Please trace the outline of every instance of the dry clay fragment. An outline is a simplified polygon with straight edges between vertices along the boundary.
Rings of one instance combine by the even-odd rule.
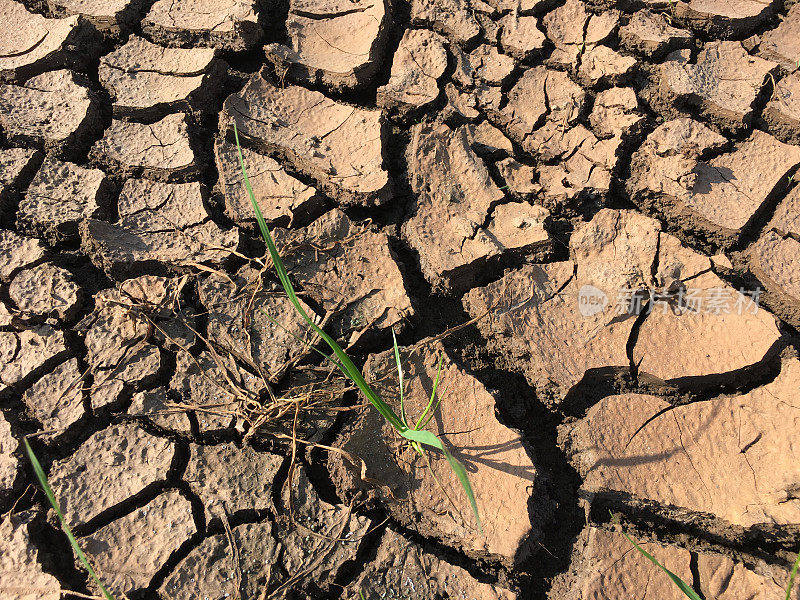
[[[481,29],[466,0],[412,0],[411,15],[412,24],[419,27],[426,27],[438,32],[459,44],[466,45],[473,41],[480,33]]]
[[[377,89],[377,106],[397,111],[404,115],[424,107],[436,100],[439,95],[438,81],[445,72],[448,62],[448,55],[445,47],[446,41],[441,36],[427,30],[407,30],[404,35],[397,50],[394,55],[390,79],[386,85]]]
[[[30,79],[24,85],[0,85],[0,123],[7,138],[14,142],[31,143],[43,146],[45,150],[64,156],[74,152],[91,136],[100,120],[98,108],[88,87],[88,82],[81,76],[65,69],[45,73]]]
[[[92,535],[80,540],[80,546],[89,558],[104,586],[114,595],[124,597],[148,587],[153,577],[164,565],[173,553],[196,532],[191,503],[174,489],[159,496],[144,506],[100,529]]]
[[[685,513],[706,513],[741,530],[754,528],[764,533],[779,531],[800,522],[800,501],[795,493],[800,485],[799,453],[796,442],[796,429],[800,424],[800,413],[796,405],[796,391],[800,385],[800,361],[791,357],[784,361],[780,374],[773,382],[742,395],[677,406],[655,396],[632,394],[607,397],[589,410],[586,417],[568,435],[567,445],[572,462],[584,477],[583,491],[617,497],[622,494],[635,503],[647,502],[651,509],[656,502],[665,511],[677,506],[685,512],[677,517],[682,520],[689,518]]]
[[[175,570],[168,576],[159,590],[161,598],[180,598],[190,600],[233,597],[241,592],[243,598],[255,598],[265,589],[274,590],[287,579],[286,573],[295,574],[314,563],[316,567],[309,576],[317,586],[325,587],[327,581],[334,579],[338,571],[345,563],[354,559],[359,546],[358,540],[363,536],[371,523],[367,518],[349,515],[345,506],[331,506],[318,498],[300,469],[296,469],[292,487],[296,489],[299,482],[301,495],[307,499],[295,512],[296,523],[286,528],[266,522],[241,525],[232,529],[232,540],[223,534],[207,538],[176,566]],[[238,551],[238,559],[230,550],[233,542]],[[306,533],[306,528],[318,535]]]
[[[4,495],[8,492],[12,490],[19,468],[17,459],[15,456],[19,448],[17,440],[13,437],[10,425],[2,415],[0,415],[0,494]],[[0,554],[0,565],[2,565],[2,558]],[[0,567],[0,572],[2,572],[2,567]]]
[[[101,139],[94,144],[90,155],[96,160],[123,171],[126,175],[141,176],[170,181],[175,180],[183,180],[197,173],[198,165],[189,140],[188,126],[185,115],[179,113],[166,116],[153,124],[145,124],[114,120]]]
[[[85,416],[85,410],[83,400],[84,381],[78,365],[77,359],[73,358],[58,366],[50,373],[42,377],[30,388],[23,394],[23,400],[34,418],[42,425],[42,429],[45,433],[44,439],[54,438],[63,433],[72,425]]]
[[[556,47],[547,62],[552,65],[566,67],[571,69],[576,67],[581,53],[587,48],[604,41],[611,35],[618,25],[619,12],[615,10],[607,10],[595,15],[588,12],[584,3],[580,0],[568,0],[565,4],[549,13],[542,19],[548,37]]]
[[[528,14],[537,11],[541,8],[545,7],[549,4],[548,0],[487,0],[488,4],[497,10],[503,13],[510,12],[515,12],[519,14]]]
[[[427,537],[433,537],[472,556],[498,560],[509,566],[528,555],[528,541],[538,538],[540,523],[531,523],[528,508],[539,475],[518,434],[499,423],[495,417],[495,397],[472,375],[457,365],[441,343],[428,341],[415,350],[403,349],[401,353],[406,381],[405,408],[410,419],[418,420],[427,406],[437,374],[440,356],[444,358],[440,379],[447,392],[427,429],[439,436],[456,458],[466,465],[483,525],[483,535],[478,531],[463,489],[444,456],[439,453],[427,453],[433,475],[424,467],[427,463],[396,435],[381,415],[370,407],[349,424],[337,442],[338,447],[365,460],[368,476],[390,487],[393,495],[384,494],[383,501],[396,519]],[[396,409],[399,403],[391,374],[397,372],[393,354],[389,351],[371,357],[365,367],[365,375],[381,396]],[[338,454],[331,454],[329,461],[334,481],[347,493],[363,487],[358,466],[353,466]],[[456,509],[447,498],[455,501]]]
[[[300,341],[306,338],[308,328],[288,298],[276,284],[264,281],[260,270],[245,265],[238,273],[224,276],[213,274],[202,280],[198,286],[199,298],[208,314],[208,336],[223,353],[229,353],[248,364],[255,372],[262,373],[270,380],[277,381],[292,362],[304,353],[306,346]],[[309,315],[316,316],[314,310],[301,301],[303,307]]]
[[[35,515],[29,513],[22,513],[4,517],[0,522],[0,539],[4,540],[0,553],[0,594],[6,600],[60,600],[64,595],[59,582],[52,574],[45,573],[39,561],[39,552],[31,539],[31,525]]]
[[[175,48],[163,48],[134,35],[123,47],[101,58],[99,69],[100,82],[110,91],[114,104],[114,115],[144,119],[158,117],[175,110],[202,109],[211,100],[224,68],[224,62],[214,58],[214,49],[193,48],[189,49]]]
[[[334,101],[317,92],[294,86],[278,87],[256,72],[239,94],[229,96],[224,103],[220,130],[232,133],[234,122],[243,140],[266,153],[282,155],[297,171],[317,180],[321,188],[340,202],[347,204],[375,205],[384,203],[388,199],[389,185],[388,173],[383,168],[382,146],[385,134],[380,111],[364,109]]]
[[[789,71],[800,69],[800,46],[797,41],[800,37],[800,5],[796,4],[789,9],[788,14],[778,27],[765,33],[762,37],[759,47],[759,54],[765,58],[776,62]]]
[[[680,48],[686,47],[692,42],[692,34],[685,30],[674,27],[668,24],[664,16],[645,9],[635,13],[626,25],[620,28],[619,35],[622,45],[630,51],[636,52],[654,60],[660,60],[668,53]]]
[[[0,281],[8,281],[18,270],[38,262],[44,255],[45,251],[43,245],[38,240],[19,235],[9,230],[0,230]]]
[[[278,226],[303,225],[321,213],[325,205],[323,197],[312,187],[289,175],[279,163],[270,157],[261,155],[247,148],[241,149],[249,180],[262,213],[268,224]],[[220,176],[220,188],[225,198],[225,212],[237,225],[252,224],[256,220],[252,203],[244,183],[236,146],[218,137],[214,147],[217,169]]]
[[[629,74],[637,62],[633,57],[621,55],[605,45],[595,45],[584,52],[578,72],[580,77],[591,85],[606,84],[617,84]]]
[[[534,16],[521,16],[512,12],[500,19],[501,33],[500,42],[504,52],[520,60],[529,58],[544,49],[546,37],[538,27],[540,21]]]
[[[482,44],[467,56],[476,77],[488,85],[495,86],[501,85],[504,80],[511,74],[515,67],[515,61],[511,57],[501,53],[494,46],[487,44]]]
[[[514,600],[518,595],[497,586],[480,582],[475,579],[463,568],[448,563],[403,537],[393,529],[388,528],[382,538],[373,562],[369,563],[352,587],[355,597],[360,590],[366,598],[392,597],[393,593],[399,597],[420,598],[468,598],[472,600]]]
[[[83,246],[95,264],[113,277],[118,277],[148,263],[158,262],[169,265],[178,265],[201,262],[223,263],[240,243],[238,229],[224,231],[211,220],[204,206],[205,188],[199,183],[173,184],[133,179],[125,183],[119,199],[119,223],[113,224],[93,219],[86,220],[81,226]]]
[[[114,34],[125,28],[129,28],[135,23],[144,0],[48,0],[48,8],[55,12],[81,16],[93,24],[98,30]]]
[[[13,148],[6,150],[0,151],[0,216],[5,210],[5,198],[12,189],[30,180],[40,163],[41,153],[32,149]]]
[[[241,51],[255,46],[261,39],[263,34],[255,13],[256,0],[185,0],[178,2],[171,0],[156,0],[143,22],[143,32],[155,41],[166,45],[186,47],[209,46],[226,50]]]
[[[165,480],[174,455],[174,446],[169,440],[152,436],[134,424],[122,424],[112,426],[94,434],[68,458],[53,463],[49,475],[50,483],[70,526],[84,524],[104,511],[136,495],[149,486]],[[96,492],[100,489],[104,490],[101,495]]]
[[[9,287],[9,295],[22,313],[32,316],[48,317],[66,321],[72,320],[81,306],[82,293],[79,287],[72,279],[71,272],[49,263],[44,264],[22,271],[15,276]]]
[[[615,87],[596,94],[594,106],[589,118],[590,123],[595,133],[603,138],[629,134],[646,119],[639,109],[639,102],[633,89],[625,87]]]
[[[773,96],[767,105],[763,113],[764,120],[770,125],[771,129],[785,141],[796,143],[800,140],[800,70],[778,82]]]
[[[472,283],[489,260],[514,250],[546,252],[551,243],[544,226],[549,214],[545,209],[524,204],[510,204],[497,214],[498,219],[504,216],[524,215],[526,225],[511,235],[498,239],[494,234],[494,229],[507,227],[504,223],[496,221],[486,229],[484,225],[493,208],[504,200],[504,194],[494,183],[481,159],[472,151],[470,136],[465,126],[453,131],[444,124],[417,124],[412,129],[412,140],[408,152],[409,174],[415,197],[410,218],[403,227],[403,233],[413,248],[419,253],[422,272],[433,285],[442,289],[463,290]]]
[[[743,37],[762,24],[782,6],[782,2],[775,0],[679,0],[671,6],[674,16],[680,21],[686,22],[692,29],[704,31],[716,37]]]
[[[191,424],[185,409],[173,405],[173,401],[168,395],[167,389],[163,386],[155,389],[137,393],[134,397],[127,412],[128,415],[145,419],[153,425],[172,433],[182,434],[187,436],[191,434]]]
[[[400,325],[415,312],[404,283],[402,275],[385,233],[376,233],[354,223],[340,209],[333,209],[305,228],[297,230],[275,230],[276,243],[282,248],[283,259],[292,277],[301,282],[307,294],[327,312],[335,313],[331,326],[337,337],[349,336],[354,343],[363,330],[373,329],[383,330]]]
[[[44,238],[53,244],[58,242],[77,238],[79,223],[85,219],[96,217],[107,204],[112,187],[104,172],[98,169],[90,169],[49,157],[44,162],[28,188],[28,192],[20,204],[17,219],[19,229],[26,233]]]
[[[0,0],[0,18],[9,33],[13,31],[13,35],[4,35],[0,43],[0,80],[12,81],[25,79],[33,75],[57,68],[71,66],[76,56],[76,47],[84,42],[87,34],[85,23],[75,16],[62,19],[47,19],[40,15],[29,12],[22,3],[12,0]]]
[[[629,183],[629,190],[638,202],[655,203],[667,214],[677,219],[690,219],[694,226],[701,228],[720,242],[729,244],[735,242],[754,221],[771,198],[786,185],[787,177],[800,163],[800,148],[781,143],[768,134],[755,129],[748,139],[735,145],[732,150],[709,160],[701,160],[702,155],[725,144],[726,140],[699,123],[686,118],[666,122],[653,132],[632,159],[632,177]],[[758,163],[762,168],[752,169],[754,163]]]
[[[540,190],[540,186],[535,183],[535,176],[536,172],[534,167],[519,163],[512,158],[507,158],[497,163],[498,170],[510,191],[517,196],[526,197],[530,196],[536,193]]]
[[[661,67],[661,82],[662,92],[668,99],[676,98],[698,106],[711,117],[732,128],[739,128],[749,123],[753,114],[753,107],[768,75],[775,72],[778,64],[748,54],[739,41],[708,42],[697,57],[696,63],[687,63],[673,53]]]
[[[273,62],[279,71],[285,71],[291,79],[300,80],[306,83],[319,83],[335,89],[347,88],[352,89],[369,85],[376,74],[382,60],[390,26],[389,3],[384,0],[290,0],[288,19],[286,24],[289,40],[288,45],[273,43],[265,47],[267,58]]]
[[[634,549],[621,533],[608,531],[590,526],[579,535],[574,547],[571,570],[575,573],[569,594],[564,592],[564,597],[598,600],[618,600],[634,594],[641,600],[685,600],[686,596],[665,574]],[[739,600],[743,598],[761,600],[782,597],[786,594],[776,582],[788,580],[788,575],[775,568],[766,567],[767,574],[760,574],[725,556],[711,553],[696,554],[676,546],[668,546],[655,542],[640,541],[640,546],[673,573],[690,584],[693,580],[691,564],[695,560],[702,597],[718,600]]]
[[[283,456],[256,451],[247,445],[240,449],[232,443],[226,443],[221,445],[207,446],[192,444],[190,448],[190,458],[183,478],[202,502],[205,509],[207,524],[214,519],[224,519],[240,511],[251,511],[262,510],[272,507],[273,481],[283,462]]]
[[[478,154],[490,156],[497,154],[513,154],[513,144],[500,130],[487,121],[483,121],[477,125],[468,125],[467,129],[471,138],[471,146]]]
[[[64,332],[52,329],[48,324],[19,332],[0,332],[0,392],[4,392],[28,378],[51,363],[56,362],[67,354]]]

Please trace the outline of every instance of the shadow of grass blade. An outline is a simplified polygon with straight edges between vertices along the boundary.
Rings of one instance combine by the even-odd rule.
[[[702,600],[695,590],[680,578],[665,567],[654,557],[645,550],[622,529],[621,532],[630,544],[631,543],[638,552],[645,557],[660,569],[666,573],[673,582],[683,593],[686,596],[692,600]],[[616,524],[620,524],[619,518],[612,514],[612,521]]]
[[[785,600],[790,600],[791,594],[800,565],[800,554],[799,552],[792,569],[789,580],[787,588]]]
[[[27,439],[23,439],[27,455],[32,464],[36,476],[58,518],[62,528],[78,558],[87,570],[94,581],[102,592],[106,600],[114,600],[114,598],[107,590],[98,577],[89,563],[88,559],[79,546],[77,541],[68,525],[60,508],[43,470],[38,460],[34,454]]]
[[[371,388],[355,365],[334,339],[322,330],[309,316],[300,303],[256,199],[246,169],[239,141],[237,125],[234,121],[233,128],[239,161],[245,185],[254,210],[259,228],[284,291],[295,309],[308,326],[312,328],[332,350],[338,360],[337,365],[344,375],[354,383],[370,402],[398,433],[405,439],[441,450],[456,474],[468,498],[476,519],[478,527],[482,533],[482,528],[473,491],[463,465],[448,452],[438,437],[428,431],[417,431],[408,427],[386,402]]]

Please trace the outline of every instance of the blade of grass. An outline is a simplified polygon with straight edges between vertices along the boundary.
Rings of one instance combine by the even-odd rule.
[[[394,331],[392,330],[393,347],[395,360],[398,372],[399,384],[400,406],[400,413],[401,419],[404,425],[408,426],[407,415],[406,417],[404,402],[404,378],[401,360],[400,358],[399,349]]]
[[[481,523],[472,488],[463,465],[450,455],[437,436],[427,431],[416,431],[408,427],[392,409],[368,384],[356,366],[334,339],[317,326],[300,304],[281,258],[254,194],[246,169],[238,137],[238,129],[234,121],[234,133],[239,161],[242,170],[244,182],[254,210],[259,228],[268,250],[277,274],[287,296],[296,310],[307,324],[321,337],[334,353],[338,361],[337,365],[346,377],[350,379],[397,432],[407,440],[436,448],[442,451],[456,474],[468,498],[476,518],[478,528],[482,531]]]
[[[791,572],[790,577],[787,588],[785,600],[790,600],[791,592],[792,591],[797,574],[800,567],[800,554],[799,552]]]
[[[79,546],[77,541],[67,523],[46,477],[46,476],[27,439],[23,440],[27,455],[32,464],[36,476],[57,516],[62,528],[68,539],[72,547],[79,559],[85,567],[96,584],[102,592],[106,600],[114,600],[114,597],[109,593],[95,573],[88,560],[88,559]]]
[[[440,357],[436,375],[430,400],[425,409],[415,424],[414,429],[419,430],[422,428],[421,424],[422,424],[426,416],[430,410],[436,398],[436,393],[439,385],[444,356],[443,353]]]
[[[634,547],[639,553],[645,557],[660,569],[666,573],[673,582],[686,596],[692,600],[701,600],[700,596],[696,593],[694,589],[687,584],[679,577],[665,567],[654,557],[645,550],[624,531],[621,528],[621,532],[625,537]],[[619,520],[616,516],[612,515],[612,521],[617,524],[621,524]]]

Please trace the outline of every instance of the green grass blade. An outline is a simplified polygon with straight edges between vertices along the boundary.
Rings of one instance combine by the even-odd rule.
[[[32,465],[37,478],[58,518],[63,530],[76,554],[89,573],[92,578],[102,592],[106,600],[114,600],[113,596],[109,593],[95,573],[88,560],[88,559],[79,546],[77,541],[67,523],[49,484],[46,476],[27,439],[23,439],[25,450]]]
[[[636,550],[669,576],[673,582],[686,596],[692,600],[701,600],[701,599],[694,589],[686,583],[679,577],[665,567],[654,557],[645,550],[624,531],[622,533],[628,541],[628,542],[632,544]],[[619,519],[615,519],[615,523],[619,523]]]
[[[436,394],[440,380],[441,372],[443,364],[444,355],[440,353],[440,358],[437,370],[437,374],[434,383],[431,397],[425,409],[415,424],[414,429],[419,430],[424,427],[423,422],[426,423],[429,421],[424,421],[425,417],[429,413],[436,398]]]
[[[800,554],[799,552],[791,572],[790,577],[787,588],[785,600],[790,600],[791,593],[793,588],[798,571],[800,567]]]
[[[394,354],[395,359],[398,372],[400,401],[400,416],[404,425],[408,427],[408,423],[404,403],[404,378],[401,360],[400,358],[399,349],[394,331],[392,329],[392,334]]]
[[[303,319],[328,345],[338,360],[337,365],[344,375],[352,381],[379,412],[399,434],[410,441],[413,441],[442,450],[456,473],[467,495],[479,526],[482,530],[473,491],[463,466],[451,456],[437,437],[429,431],[417,431],[410,429],[392,409],[368,384],[359,370],[334,339],[322,330],[309,316],[300,303],[259,206],[247,174],[238,136],[238,129],[234,121],[233,127],[239,160],[246,189],[250,198],[261,233],[284,291],[298,313]]]

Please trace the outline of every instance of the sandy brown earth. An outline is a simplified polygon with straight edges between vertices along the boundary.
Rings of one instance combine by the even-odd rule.
[[[0,395],[0,600],[85,598],[99,593],[63,535],[22,450],[28,435],[82,548],[113,595],[134,600],[380,599],[537,600],[679,600],[681,592],[628,544],[611,518],[620,513],[626,529],[706,600],[783,599],[789,565],[800,543],[800,8],[788,0],[0,0]],[[407,383],[406,411],[416,419],[427,403],[442,359],[442,403],[428,426],[467,467],[484,526],[480,532],[459,483],[441,453],[416,454],[308,344],[314,341],[272,275],[239,170],[233,127],[238,130],[253,187],[307,311],[349,350],[371,384],[396,408],[399,402],[390,331],[398,335]]]

